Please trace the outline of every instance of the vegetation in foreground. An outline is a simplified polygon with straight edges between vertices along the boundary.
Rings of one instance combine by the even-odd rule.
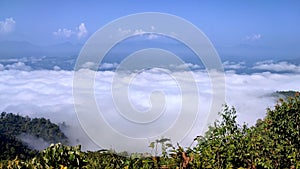
[[[169,139],[163,138],[150,144],[150,147],[154,149],[159,145],[162,150],[162,156],[138,156],[134,155],[126,156],[119,155],[111,151],[82,152],[79,146],[68,146],[61,144],[53,144],[46,149],[38,153],[33,157],[20,159],[22,157],[18,155],[13,159],[3,159],[0,163],[0,168],[109,168],[175,168],[173,169],[182,168],[241,168],[253,169],[286,168],[293,169],[300,168],[300,100],[299,93],[296,93],[295,97],[286,100],[280,99],[273,109],[267,109],[267,113],[266,118],[258,120],[255,126],[249,127],[246,125],[239,125],[236,121],[236,110],[225,105],[223,110],[220,114],[221,120],[214,123],[204,136],[199,136],[193,140],[197,143],[194,147],[183,148],[179,145],[172,145]]]

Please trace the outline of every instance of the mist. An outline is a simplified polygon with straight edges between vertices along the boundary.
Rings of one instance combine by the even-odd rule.
[[[24,133],[23,133],[16,137],[19,139],[24,143],[30,148],[36,150],[40,150],[38,151],[45,149],[50,146],[51,143],[50,143],[46,141],[42,138],[34,136],[30,134]]]

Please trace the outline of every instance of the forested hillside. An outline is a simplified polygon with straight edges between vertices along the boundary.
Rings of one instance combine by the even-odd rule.
[[[1,160],[6,159],[13,159],[17,156],[22,159],[26,159],[34,156],[37,152],[30,149],[21,141],[12,136],[5,134],[0,133],[0,158]]]
[[[291,91],[277,91],[272,94],[273,97],[287,99],[290,97],[294,97],[297,92],[298,91],[294,91],[290,90]]]
[[[64,133],[60,131],[59,126],[53,123],[48,119],[42,118],[34,118],[32,119],[28,117],[24,117],[16,114],[2,112],[1,114],[0,121],[0,130],[2,134],[6,134],[11,136],[15,136],[15,137],[23,133],[25,133],[38,137],[42,138],[46,141],[52,142],[55,143],[60,142],[67,143],[67,138],[64,134]]]
[[[33,156],[38,151],[31,150],[27,144],[22,141],[22,137],[25,135],[32,136],[36,139],[41,139],[46,142],[53,143],[63,142],[61,143],[67,144],[67,138],[57,125],[53,123],[48,119],[42,118],[34,118],[32,119],[28,117],[24,117],[16,114],[2,112],[0,118],[0,146],[1,144],[0,151],[0,159],[12,159],[17,156],[20,158],[25,159]]]
[[[148,146],[156,151],[157,147],[161,148],[162,155],[158,156],[156,154],[135,154],[123,156],[112,151],[82,152],[79,146],[72,147],[61,144],[54,144],[39,153],[34,157],[23,160],[18,157],[12,160],[2,160],[0,167],[21,168],[150,168],[175,168],[216,168],[220,169],[227,168],[240,168],[255,169],[260,168],[265,169],[279,169],[283,168],[294,169],[300,168],[300,97],[298,92],[293,98],[286,99],[280,99],[273,109],[268,109],[265,118],[258,120],[255,126],[239,125],[236,121],[236,112],[234,108],[225,105],[220,114],[221,120],[215,122],[206,133],[204,136],[199,136],[194,139],[196,145],[191,147],[182,147],[178,144],[173,146],[168,138],[164,138],[155,141]]]

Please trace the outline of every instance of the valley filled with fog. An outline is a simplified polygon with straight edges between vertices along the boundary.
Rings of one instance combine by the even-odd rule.
[[[95,150],[100,148],[90,140],[81,127],[76,114],[74,106],[73,91],[73,79],[74,71],[57,69],[55,70],[35,70],[20,61],[10,65],[0,65],[0,93],[0,110],[31,117],[43,117],[48,118],[53,122],[61,125],[61,128],[69,139],[71,145],[82,144],[84,150]],[[112,70],[104,70],[96,72],[94,89],[95,93],[95,99],[100,107],[103,115],[111,127],[118,131],[127,135],[134,133],[133,137],[146,137],[158,135],[170,126],[177,118],[180,112],[181,97],[186,97],[180,95],[180,88],[171,76],[176,74],[176,77],[185,77],[186,72],[182,71],[163,73],[156,68],[152,68],[144,71],[138,75],[133,72],[126,75],[135,77],[130,88],[128,90],[129,99],[132,105],[138,109],[143,110],[147,109],[151,106],[149,100],[150,95],[153,90],[158,89],[164,92],[166,101],[166,105],[164,114],[159,121],[143,129],[142,126],[131,124],[124,120],[116,112],[111,90],[112,82],[116,72]],[[258,69],[260,70],[252,73],[235,73],[239,68],[245,68],[242,63],[227,62],[223,63],[225,70],[225,101],[228,105],[236,107],[237,112],[238,122],[241,124],[246,123],[250,125],[254,125],[257,119],[262,118],[266,115],[266,108],[274,106],[278,98],[271,94],[277,91],[285,91],[292,90],[299,91],[300,78],[299,67],[288,62],[272,63],[270,61],[257,63],[251,69]],[[191,71],[197,85],[199,93],[199,107],[198,116],[191,130],[182,142],[183,145],[189,145],[193,139],[198,135],[203,135],[203,123],[205,114],[210,110],[212,96],[211,81],[206,71],[199,68]],[[105,63],[100,66],[112,69],[119,64]],[[194,68],[199,66],[191,64],[186,65]]]

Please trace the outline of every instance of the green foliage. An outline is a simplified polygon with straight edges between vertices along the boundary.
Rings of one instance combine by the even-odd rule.
[[[87,161],[85,160],[86,158],[85,154],[81,151],[81,147],[79,146],[72,147],[70,146],[65,146],[59,143],[58,144],[54,144],[50,145],[47,149],[44,150],[35,157],[29,160],[23,161],[16,158],[14,160],[6,161],[2,161],[2,163],[0,163],[0,168],[2,168],[6,165],[6,168],[19,169],[24,169],[28,168],[41,169],[47,168],[48,169],[55,169],[59,168],[64,169],[68,168],[77,169],[86,168]]]
[[[81,146],[79,145],[74,147],[70,146],[65,146],[59,143],[57,144],[53,144],[49,147],[40,153],[40,157],[39,160],[41,165],[47,168],[51,167],[56,168],[63,167],[61,166],[66,166],[69,168],[83,168],[87,163],[85,154],[81,151]]]
[[[15,138],[15,137],[0,133],[0,160],[5,160],[3,159],[11,160],[15,158],[17,156],[21,159],[26,159],[31,158],[38,152],[29,149],[29,148],[20,141]]]
[[[288,90],[290,91],[277,91],[271,95],[277,98],[281,98],[285,99],[292,98],[297,94],[295,93],[299,93],[296,91]]]
[[[193,167],[200,168],[230,168],[247,167],[247,154],[244,152],[245,146],[249,142],[246,138],[247,133],[249,130],[246,125],[239,126],[236,121],[236,112],[234,108],[230,108],[225,105],[223,111],[220,115],[223,119],[220,121],[216,121],[213,126],[211,126],[209,130],[204,137],[201,136],[196,139],[198,142],[197,146],[193,150],[194,158],[193,163]],[[194,155],[198,153],[200,155]]]
[[[127,165],[129,165],[125,162],[127,162],[127,158],[123,156],[120,156],[112,152],[108,151],[99,151],[95,152],[88,152],[87,154],[88,164],[88,168],[96,168],[94,169],[101,168],[105,169],[116,168],[123,168]]]
[[[63,134],[65,133],[61,132],[58,125],[51,123],[50,119],[40,118],[34,118],[32,119],[28,117],[25,117],[11,113],[8,113],[2,112],[0,118],[0,132],[4,134],[16,137],[23,133],[26,133],[37,137],[42,138],[46,141],[50,142],[55,143],[61,142],[65,144],[67,143],[67,137]]]
[[[274,110],[268,109],[266,118],[257,122],[256,126],[250,128],[245,125],[239,126],[236,122],[236,113],[234,108],[229,109],[226,105],[222,114],[221,113],[222,120],[214,123],[204,137],[197,137],[198,145],[193,150],[194,159],[192,163],[194,168],[276,168],[300,168],[300,118],[300,104],[299,93],[294,98],[290,98],[286,101],[280,98],[280,102],[276,105]]]
[[[257,134],[260,138],[255,141],[260,151],[257,151],[260,158],[258,162],[266,167],[264,168],[288,168],[293,167],[300,168],[300,107],[300,103],[299,94],[296,94],[296,97],[286,100],[280,99],[274,110],[267,109],[267,115],[264,120],[259,123],[253,131],[256,136]]]

